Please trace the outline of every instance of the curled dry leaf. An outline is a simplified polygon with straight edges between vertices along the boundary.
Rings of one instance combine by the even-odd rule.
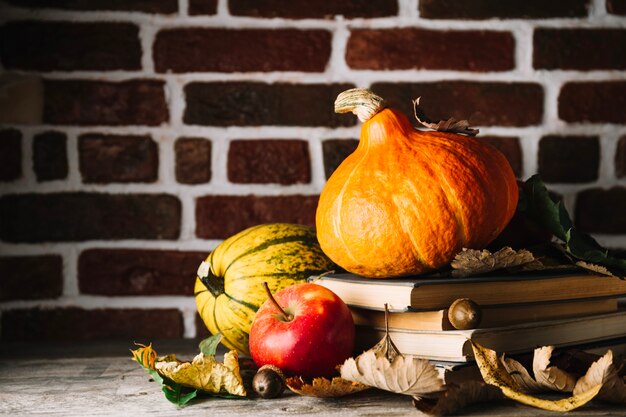
[[[576,376],[554,366],[549,366],[554,346],[546,346],[535,349],[533,359],[533,369],[534,379],[530,376],[528,372],[520,363],[513,359],[509,358],[501,358],[502,365],[524,393],[533,393],[549,391],[568,392],[572,392],[577,380]]]
[[[577,377],[555,366],[549,366],[552,354],[554,350],[554,346],[546,346],[535,349],[533,363],[533,371],[536,381],[543,387],[552,390],[562,392],[572,392],[576,384]]]
[[[396,393],[408,395],[420,395],[442,391],[444,383],[436,369],[428,360],[417,358],[413,356],[403,356],[399,351],[389,336],[388,315],[388,305],[384,304],[386,333],[382,340],[373,347],[355,358],[348,358],[340,368],[341,377],[346,380],[359,383]]]
[[[618,371],[613,363],[613,355],[610,349],[605,355],[593,363],[585,375],[578,380],[574,389],[574,394],[586,391],[591,387],[599,385],[602,387],[597,398],[608,402],[626,404],[626,385],[623,379],[618,375]]]
[[[419,124],[432,130],[455,133],[464,134],[470,136],[475,136],[479,133],[479,129],[470,128],[469,122],[466,120],[457,120],[453,118],[446,120],[442,120],[438,122],[431,122],[419,106],[419,104],[421,97],[419,97],[413,101],[414,109],[414,115]]]
[[[454,384],[446,386],[446,390],[434,397],[413,397],[413,404],[418,410],[431,415],[453,415],[467,406],[482,402],[488,402],[498,400],[504,398],[500,390],[496,387],[485,383],[481,381],[467,381],[458,385]]]
[[[427,360],[409,356],[397,356],[392,363],[385,357],[377,357],[374,351],[369,350],[355,358],[348,358],[341,367],[341,378],[396,393],[408,395],[421,395],[441,391],[443,387],[443,382],[434,366]]]
[[[174,355],[170,355],[163,360],[155,362],[155,369],[162,375],[181,385],[217,394],[224,393],[240,396],[246,396],[246,391],[244,387],[242,378],[240,374],[237,352],[233,350],[224,355],[224,363],[218,363],[213,356],[207,356],[202,353],[198,354],[191,362],[182,362],[176,359]]]
[[[290,390],[300,395],[324,398],[328,398],[341,397],[363,391],[370,388],[370,386],[351,381],[348,381],[340,377],[336,377],[331,380],[324,378],[314,378],[310,384],[300,377],[291,377],[286,379],[286,383]]]
[[[464,249],[459,253],[455,257],[451,263],[453,277],[466,277],[491,272],[497,270],[525,265],[525,270],[532,266],[538,269],[542,268],[541,262],[536,259],[530,251],[522,249],[516,251],[509,247],[505,247],[492,254],[489,250],[485,250]]]
[[[503,367],[520,389],[521,392],[528,393],[536,393],[544,391],[544,387],[532,378],[524,366],[514,359],[504,357],[500,359]]]
[[[558,400],[548,400],[536,397],[523,392],[522,388],[510,375],[495,351],[483,347],[476,343],[471,341],[475,359],[485,382],[498,387],[506,397],[527,405],[550,411],[556,411],[561,412],[570,411],[584,405],[596,396],[602,387],[601,384],[587,387],[571,397]]]

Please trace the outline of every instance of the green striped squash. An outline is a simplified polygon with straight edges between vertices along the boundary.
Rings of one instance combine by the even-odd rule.
[[[221,332],[223,336],[222,342],[230,348],[248,355],[248,334],[254,317],[259,307],[268,298],[262,283],[267,282],[272,293],[293,284],[303,282],[309,277],[332,269],[334,265],[321,250],[314,229],[302,225],[274,223],[251,227],[225,240],[209,255],[199,271],[195,284],[195,298],[198,311],[209,331],[214,334]]]

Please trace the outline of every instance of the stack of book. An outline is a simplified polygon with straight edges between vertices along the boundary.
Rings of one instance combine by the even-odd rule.
[[[442,363],[454,364],[472,362],[473,358],[470,340],[502,353],[512,354],[528,352],[539,346],[552,345],[559,347],[596,348],[604,353],[608,347],[622,353],[626,348],[626,312],[619,308],[618,297],[626,295],[626,281],[613,277],[591,275],[581,272],[552,275],[529,274],[514,276],[493,276],[462,278],[438,278],[425,276],[397,279],[369,279],[350,274],[326,274],[314,282],[333,291],[351,307],[357,330],[357,349],[362,350],[370,348],[384,336],[385,330],[384,304],[388,304],[390,336],[402,354],[414,355]],[[468,298],[478,304],[483,317],[475,328],[468,330],[456,330],[448,320],[448,308],[456,299]]]

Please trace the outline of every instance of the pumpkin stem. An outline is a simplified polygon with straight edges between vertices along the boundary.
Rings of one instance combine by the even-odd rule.
[[[224,281],[219,277],[213,274],[209,268],[208,275],[200,278],[201,281],[207,288],[212,295],[217,298],[217,297],[225,292]]]
[[[382,98],[371,91],[371,90],[363,88],[353,88],[345,91],[339,94],[334,104],[335,113],[344,113],[351,112],[355,114],[361,122],[366,122],[379,112],[386,107],[386,103]]]
[[[283,318],[285,321],[289,321],[293,320],[293,316],[287,314],[282,307],[281,307],[273,296],[266,281],[263,284],[266,292],[268,296],[268,298],[280,312],[282,314]]]

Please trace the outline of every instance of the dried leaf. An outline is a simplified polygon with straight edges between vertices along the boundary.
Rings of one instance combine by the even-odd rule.
[[[421,97],[419,97],[413,101],[414,109],[414,115],[419,124],[432,130],[455,133],[464,134],[470,136],[476,136],[480,130],[471,128],[467,120],[457,120],[453,118],[446,120],[442,120],[438,122],[431,122],[419,106],[419,104]]]
[[[546,346],[535,349],[533,363],[533,372],[535,376],[535,380],[543,387],[552,390],[562,392],[572,392],[576,384],[577,377],[555,366],[549,366],[552,354],[554,350],[554,346]]]
[[[605,267],[604,266],[586,262],[584,261],[579,261],[575,263],[577,264],[576,265],[582,268],[602,275],[611,276],[615,277],[617,275],[615,275]]]
[[[544,387],[532,378],[524,366],[514,359],[508,358],[501,358],[501,360],[503,367],[520,389],[521,392],[527,393],[536,393],[544,391]]]
[[[408,395],[421,395],[441,391],[443,386],[443,382],[434,366],[427,360],[407,355],[406,357],[401,355],[391,362],[385,357],[377,357],[373,350],[369,350],[355,358],[348,358],[341,367],[341,378],[396,393]]]
[[[155,362],[155,369],[162,375],[181,385],[212,393],[221,394],[227,393],[232,395],[243,396],[247,396],[239,370],[238,355],[235,350],[225,353],[223,364],[217,362],[213,356],[206,356],[202,353],[198,354],[191,362],[182,362],[176,359],[173,355],[162,361]]]
[[[476,343],[471,341],[475,358],[485,382],[498,387],[506,397],[527,405],[550,411],[556,411],[561,412],[570,411],[584,405],[596,396],[602,387],[602,385],[591,386],[579,393],[571,397],[558,400],[548,400],[532,396],[523,392],[522,388],[509,374],[495,351],[483,347]]]
[[[180,407],[184,406],[191,400],[197,396],[197,390],[191,390],[160,375],[155,368],[155,363],[157,360],[157,354],[151,344],[147,346],[139,344],[136,344],[141,347],[131,352],[133,355],[133,359],[138,362],[143,369],[160,385],[167,400],[175,404]]]
[[[431,415],[453,415],[467,406],[478,403],[495,401],[504,398],[500,390],[496,387],[485,383],[481,381],[466,381],[459,385],[447,385],[446,390],[435,398],[413,397],[413,404],[418,410]]]
[[[587,391],[591,387],[599,385],[602,387],[597,398],[608,402],[626,404],[626,385],[623,379],[618,375],[618,371],[613,363],[613,355],[610,349],[605,355],[592,364],[585,376],[579,379],[573,391],[576,394],[583,391]]]
[[[516,251],[509,247],[505,247],[493,253],[485,249],[484,250],[464,249],[459,253],[455,257],[451,264],[453,277],[466,277],[490,272],[501,269],[514,267],[531,264],[533,262],[538,262],[530,251],[523,249]]]
[[[324,398],[328,398],[341,397],[363,391],[371,388],[367,385],[361,384],[356,382],[348,381],[340,377],[336,377],[331,380],[324,378],[314,378],[311,383],[306,382],[300,377],[291,377],[286,379],[286,384],[290,390],[300,395]]]

